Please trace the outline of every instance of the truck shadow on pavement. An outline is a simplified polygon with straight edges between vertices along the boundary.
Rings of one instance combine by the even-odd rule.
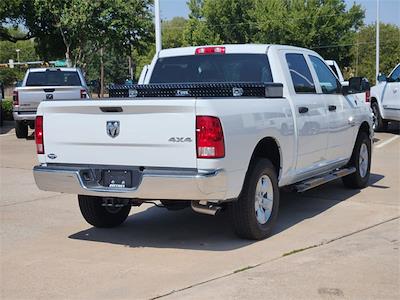
[[[174,248],[183,249],[218,251],[226,251],[241,248],[254,243],[253,241],[239,239],[234,233],[230,224],[230,216],[228,210],[215,217],[197,214],[188,209],[177,211],[169,211],[161,208],[151,207],[144,211],[131,214],[122,226],[111,229],[90,228],[70,235],[69,238],[77,240],[117,244],[130,247]],[[306,219],[312,218],[359,193],[359,190],[346,189],[339,180],[301,194],[295,193],[282,192],[281,196],[280,211],[273,235],[278,234]],[[369,185],[378,188],[388,188],[375,184],[385,176],[376,174],[371,174]]]
[[[9,133],[11,131],[14,129],[15,125],[14,121],[3,121],[2,127],[1,125],[0,128],[0,135]]]

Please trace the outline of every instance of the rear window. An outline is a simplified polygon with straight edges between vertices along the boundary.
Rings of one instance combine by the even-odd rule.
[[[79,77],[78,72],[75,71],[47,70],[46,71],[34,72],[30,72],[26,82],[26,86],[81,86],[81,82]]]
[[[293,82],[294,88],[296,93],[316,93],[315,87],[311,73],[303,55],[295,53],[289,53],[291,54],[286,54],[286,58],[290,73]]]
[[[190,83],[213,82],[272,82],[273,80],[267,56],[264,54],[226,54],[222,55],[196,55],[159,58],[156,64],[149,83]]]

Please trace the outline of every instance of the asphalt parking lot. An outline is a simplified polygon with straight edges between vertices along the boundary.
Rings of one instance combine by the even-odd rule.
[[[31,169],[36,163],[34,139],[17,140],[11,127],[2,128],[0,136],[1,162],[0,184],[1,244],[1,299],[150,299],[159,297],[193,299],[386,299],[400,299],[400,139],[398,126],[393,126],[389,133],[376,133],[370,184],[365,190],[357,191],[345,189],[339,180],[302,194],[284,193],[277,227],[273,236],[263,241],[254,242],[237,239],[230,228],[227,213],[214,217],[195,214],[189,209],[173,212],[147,205],[132,209],[130,217],[121,227],[113,229],[96,229],[87,224],[80,215],[76,196],[42,191],[36,188]]]

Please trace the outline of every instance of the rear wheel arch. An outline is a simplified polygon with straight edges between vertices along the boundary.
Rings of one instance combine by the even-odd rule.
[[[266,158],[269,159],[274,166],[276,173],[279,179],[282,167],[282,157],[280,145],[276,139],[272,137],[265,137],[258,142],[252,154],[247,171],[246,176],[247,178],[247,175],[258,159]]]

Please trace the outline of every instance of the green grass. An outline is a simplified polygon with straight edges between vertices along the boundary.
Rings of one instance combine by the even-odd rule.
[[[318,245],[311,245],[313,246],[304,247],[306,248],[296,249],[291,251],[283,254],[282,257],[283,257],[295,254],[312,248],[318,247]]]
[[[253,268],[257,266],[248,266],[243,268],[233,271],[235,272],[233,272],[234,274],[237,273],[242,272]]]

